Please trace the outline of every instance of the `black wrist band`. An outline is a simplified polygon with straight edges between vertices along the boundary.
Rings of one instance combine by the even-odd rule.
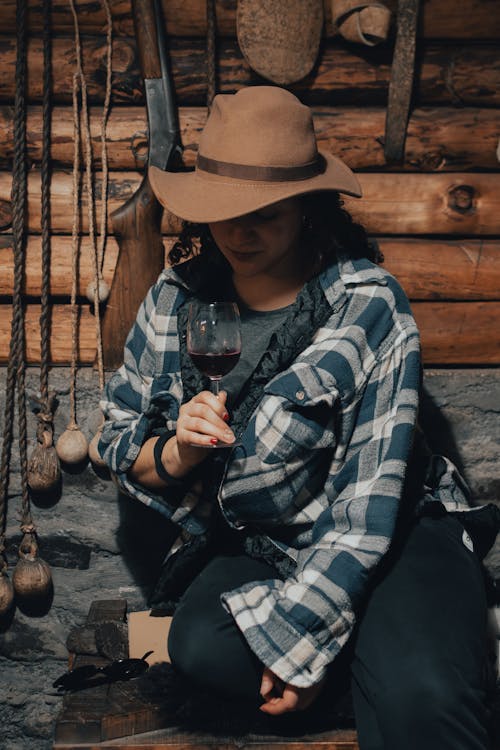
[[[158,438],[155,444],[153,453],[154,457],[155,469],[159,477],[165,482],[170,485],[179,485],[183,484],[183,480],[171,476],[166,470],[162,460],[163,449],[168,440],[177,433],[174,431],[166,431]]]

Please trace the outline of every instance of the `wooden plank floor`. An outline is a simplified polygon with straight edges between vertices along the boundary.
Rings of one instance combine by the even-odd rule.
[[[299,737],[284,737],[273,735],[247,735],[235,737],[217,736],[195,732],[181,731],[174,728],[153,731],[138,735],[110,740],[99,743],[54,744],[54,750],[94,750],[106,748],[115,750],[133,747],[137,750],[272,750],[349,750],[358,750],[355,730],[336,730]]]

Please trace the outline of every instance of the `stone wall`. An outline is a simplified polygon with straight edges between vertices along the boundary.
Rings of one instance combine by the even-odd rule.
[[[55,594],[49,611],[32,616],[17,609],[10,621],[4,623],[0,632],[0,746],[5,750],[47,750],[51,748],[54,723],[62,700],[51,687],[53,680],[67,668],[66,638],[71,628],[83,624],[92,599],[126,597],[130,609],[142,609],[163,553],[169,527],[156,514],[127,498],[119,497],[114,483],[87,466],[77,474],[64,473],[62,493],[43,505],[33,505],[33,515],[39,531],[41,555],[52,567]],[[500,499],[500,463],[498,459],[500,444],[500,370],[443,370],[426,372],[423,421],[434,447],[451,456],[464,470],[478,503]],[[92,436],[99,420],[97,376],[91,369],[81,369],[78,378],[78,422],[88,438]],[[14,449],[9,499],[7,534],[9,563],[13,566],[16,560],[16,546],[19,541],[19,477],[17,453]],[[56,437],[65,429],[69,414],[69,369],[53,368],[49,385],[58,393],[59,405],[55,419]],[[31,368],[27,375],[27,394],[37,394],[39,371]],[[487,562],[495,577],[500,577],[500,550],[496,547]],[[0,369],[0,434],[3,430],[3,400],[5,392],[5,369]],[[30,411],[30,439],[32,445],[35,434],[35,420]]]

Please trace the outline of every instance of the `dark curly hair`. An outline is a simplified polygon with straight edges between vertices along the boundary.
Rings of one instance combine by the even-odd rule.
[[[353,221],[348,211],[343,208],[343,203],[339,194],[331,191],[308,194],[300,197],[304,219],[303,236],[302,238],[304,249],[312,254],[314,272],[318,272],[338,258],[366,258],[376,263],[383,262],[383,257],[375,241],[369,239],[363,226]],[[179,237],[168,254],[168,260],[173,265],[199,254],[212,254],[216,257],[221,256],[207,225],[184,221]]]

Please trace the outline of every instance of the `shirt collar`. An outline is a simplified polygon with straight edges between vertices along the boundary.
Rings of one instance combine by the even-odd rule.
[[[340,259],[335,263],[325,269],[320,275],[320,279],[324,293],[334,312],[340,310],[347,301],[348,289],[364,285],[377,284],[385,286],[387,283],[386,272],[367,259]]]

